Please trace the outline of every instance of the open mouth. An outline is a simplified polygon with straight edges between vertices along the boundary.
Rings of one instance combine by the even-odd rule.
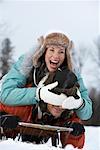
[[[50,65],[55,66],[53,67],[57,67],[59,63],[58,61],[51,61],[50,59]]]
[[[48,65],[47,63],[49,71],[52,72],[56,71],[60,64],[61,63],[57,60],[51,60],[51,58],[48,62]]]

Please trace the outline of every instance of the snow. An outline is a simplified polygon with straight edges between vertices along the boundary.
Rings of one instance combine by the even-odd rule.
[[[55,147],[51,145],[51,141],[50,140],[45,144],[39,144],[25,143],[17,140],[17,138],[14,142],[12,139],[10,139],[6,140],[0,141],[0,150],[3,150],[1,149],[6,150],[63,150],[59,145],[56,147]],[[100,127],[85,127],[86,131],[85,133],[86,135],[85,144],[83,149],[81,150],[100,150]],[[75,147],[74,149],[72,145],[67,145],[65,148],[65,150],[77,150]]]

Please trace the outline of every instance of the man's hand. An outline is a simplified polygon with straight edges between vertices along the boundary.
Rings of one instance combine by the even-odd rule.
[[[62,108],[65,109],[69,109],[69,110],[73,109],[77,109],[82,106],[83,102],[82,98],[81,97],[80,91],[78,89],[77,91],[77,95],[81,98],[77,99],[76,99],[72,96],[67,97],[62,103]]]
[[[66,125],[63,126],[70,128],[68,127],[73,128],[73,131],[71,131],[71,134],[75,136],[78,136],[84,133],[85,132],[85,128],[84,128],[83,124],[76,122],[70,122],[70,121],[64,124]]]

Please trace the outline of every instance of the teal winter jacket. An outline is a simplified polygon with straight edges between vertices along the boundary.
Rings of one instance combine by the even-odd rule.
[[[1,103],[12,106],[29,105],[36,104],[38,102],[36,98],[36,87],[31,87],[27,88],[25,87],[26,83],[27,80],[33,67],[32,62],[32,54],[28,54],[20,57],[16,63],[15,63],[7,74],[3,83],[1,90]],[[76,110],[75,110],[79,118],[83,120],[86,120],[90,118],[92,114],[92,102],[88,95],[88,92],[85,86],[84,85],[82,78],[79,72],[76,72],[77,77],[80,85],[80,91],[82,99],[84,99],[84,105],[80,108]]]

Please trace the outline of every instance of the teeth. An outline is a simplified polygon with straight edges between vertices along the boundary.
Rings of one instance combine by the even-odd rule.
[[[52,63],[58,64],[58,61],[49,61]]]

